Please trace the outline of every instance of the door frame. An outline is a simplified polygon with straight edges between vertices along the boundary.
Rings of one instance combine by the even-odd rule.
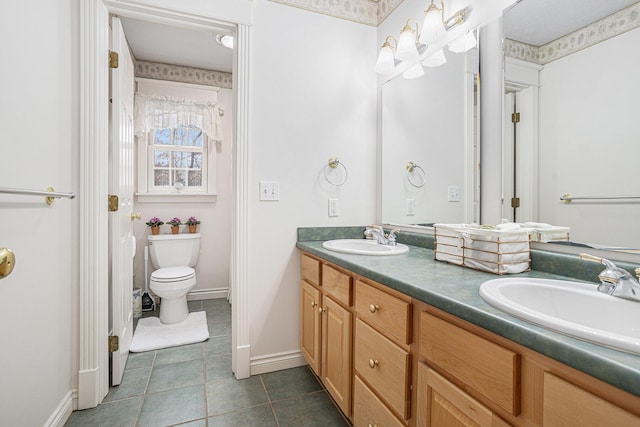
[[[203,29],[226,27],[236,30],[236,44],[233,69],[235,106],[234,123],[234,211],[232,215],[231,280],[232,298],[232,368],[237,379],[250,377],[249,291],[248,280],[249,262],[248,253],[249,137],[249,58],[251,38],[250,25],[233,22],[226,22],[165,8],[127,4],[106,0],[88,0],[80,2],[80,68],[79,72],[80,86],[80,161],[79,282],[79,330],[78,387],[77,410],[98,406],[109,390],[108,367],[108,214],[107,210],[108,172],[108,93],[109,77],[107,60],[109,45],[109,13]]]

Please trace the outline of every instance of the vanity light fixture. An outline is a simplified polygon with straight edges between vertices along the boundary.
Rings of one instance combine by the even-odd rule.
[[[408,79],[412,79],[420,77],[424,75],[425,73],[423,67],[419,64],[421,63],[417,63],[412,66],[402,73],[403,78]]]
[[[385,41],[381,47],[379,55],[374,69],[376,73],[383,74],[389,74],[393,72],[395,68],[394,49],[390,42],[390,39],[394,41],[397,46],[397,40],[392,36],[388,36]]]
[[[418,58],[419,54],[416,41],[416,35],[419,31],[418,23],[414,18],[409,18],[402,30],[397,44],[395,56],[398,59],[404,61],[410,61]],[[412,20],[415,24],[415,30],[410,24]]]
[[[231,49],[233,48],[234,43],[234,39],[232,35],[226,34],[216,34],[215,38],[217,43],[224,47]]]
[[[448,47],[449,51],[456,53],[462,53],[467,51],[476,47],[477,41],[473,31],[468,31],[466,34],[453,41],[449,43]]]
[[[422,65],[426,66],[427,67],[437,67],[442,65],[446,63],[446,58],[443,49],[439,49],[439,50],[435,52],[422,61]]]
[[[466,10],[462,9],[455,13],[452,17],[445,19],[444,8],[444,1],[440,0],[441,8],[438,8],[434,3],[435,0],[431,0],[431,2],[425,13],[425,17],[421,33],[420,32],[419,42],[428,45],[433,44],[442,39],[446,36],[446,32],[452,28],[463,23],[466,17]]]

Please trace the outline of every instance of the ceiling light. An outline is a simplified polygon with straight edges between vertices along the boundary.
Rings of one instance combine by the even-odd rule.
[[[418,23],[413,18],[409,18],[401,32],[401,34],[397,44],[396,53],[396,58],[405,61],[415,60],[419,55],[416,43],[416,34],[418,31]],[[410,25],[410,21],[415,21],[415,30]]]
[[[419,40],[423,44],[433,44],[446,35],[446,31],[444,21],[444,5],[443,0],[440,0],[442,8],[438,8],[434,3],[434,0],[431,0],[431,3],[425,12],[425,18]]]
[[[464,35],[453,41],[448,45],[448,49],[452,52],[456,53],[460,53],[465,52],[476,47],[477,43],[475,36],[473,31],[469,31]]]
[[[424,75],[425,73],[422,66],[418,63],[405,70],[402,75],[404,79],[412,79],[420,77]]]
[[[217,34],[215,37],[216,41],[221,45],[227,48],[232,49],[234,44],[234,39],[232,35],[224,34]]]
[[[393,47],[390,43],[390,39],[396,41],[393,36],[388,36],[384,43],[381,47],[379,55],[374,69],[376,73],[383,74],[389,74],[393,72],[395,68],[394,51]]]
[[[442,48],[438,50],[424,60],[422,61],[422,65],[429,67],[437,67],[442,65],[446,63],[446,58]]]

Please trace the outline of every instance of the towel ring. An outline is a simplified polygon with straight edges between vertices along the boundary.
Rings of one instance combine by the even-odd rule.
[[[347,181],[348,177],[348,171],[345,165],[339,161],[338,157],[331,157],[326,165],[323,169],[323,173],[324,177],[331,185],[336,186],[342,186]],[[327,174],[328,171],[334,170],[341,166],[344,171],[344,178],[340,181],[332,181]]]
[[[415,163],[411,161],[406,163],[407,179],[410,184],[411,185],[416,188],[422,188],[426,183],[426,174],[423,168]],[[419,183],[412,181],[412,176],[419,176]]]

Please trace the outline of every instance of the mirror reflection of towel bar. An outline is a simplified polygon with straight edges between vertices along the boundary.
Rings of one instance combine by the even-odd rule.
[[[636,199],[640,199],[640,196],[573,196],[567,193],[560,197],[560,200],[566,202],[564,203],[569,203],[574,200],[621,200]]]
[[[47,204],[51,205],[56,198],[62,198],[75,199],[75,192],[67,193],[55,192],[54,187],[47,187],[47,191],[36,190],[32,190],[20,189],[12,188],[0,187],[0,193],[7,194],[21,195],[34,196],[44,196]]]

